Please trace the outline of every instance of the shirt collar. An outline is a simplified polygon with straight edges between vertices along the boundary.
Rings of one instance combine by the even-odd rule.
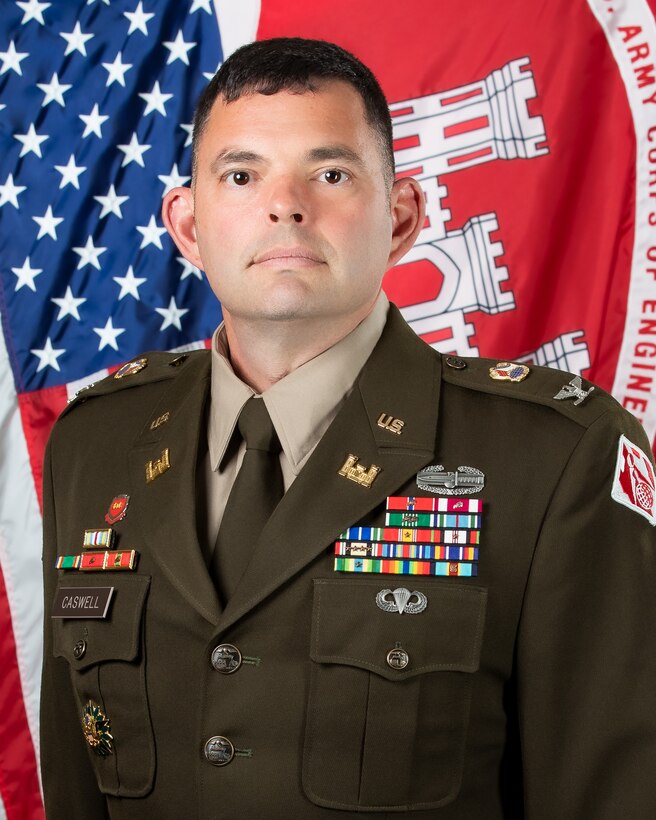
[[[330,348],[293,371],[265,391],[262,395],[280,441],[282,449],[294,474],[298,474],[337,413],[344,400],[350,392],[358,375],[379,339],[386,321],[389,302],[382,290],[372,310],[353,331]],[[208,429],[209,451],[212,469],[217,470],[224,456],[243,406],[255,392],[235,375],[229,360],[225,330],[222,323],[213,334],[211,352],[211,409]]]

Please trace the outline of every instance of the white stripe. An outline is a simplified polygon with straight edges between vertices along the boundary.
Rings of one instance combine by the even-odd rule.
[[[29,726],[38,761],[38,715],[42,646],[42,615],[41,518],[10,365],[0,322],[0,451],[2,458],[0,465],[0,562],[5,581],[17,652],[18,667]]]
[[[0,797],[0,820],[7,820],[7,816],[5,811],[3,802],[1,796]]]
[[[219,28],[224,61],[239,47],[255,40],[260,14],[260,0],[222,0],[214,3]]]
[[[606,0],[588,0],[589,5],[605,34],[621,75],[626,90],[636,135],[636,192],[635,237],[623,340],[612,390],[614,396],[640,418],[652,441],[656,432],[656,371],[634,370],[634,374],[654,377],[650,391],[630,391],[628,388],[636,344],[640,338],[638,333],[643,300],[656,300],[656,278],[646,273],[647,267],[656,269],[656,262],[647,262],[647,252],[651,245],[656,246],[656,238],[648,223],[649,212],[656,209],[650,206],[649,191],[649,147],[656,149],[656,141],[648,144],[647,133],[650,127],[656,127],[656,104],[643,102],[656,91],[656,84],[639,88],[635,72],[636,68],[653,62],[656,51],[656,23],[647,0],[628,0],[610,3]],[[649,46],[650,56],[632,63],[629,48],[644,43]],[[619,27],[640,26],[642,33],[625,43]],[[646,399],[648,404],[645,412],[625,401],[630,397]],[[644,364],[656,363],[656,358],[637,360]],[[656,337],[645,337],[642,341],[656,341]],[[656,320],[656,313],[649,317]]]

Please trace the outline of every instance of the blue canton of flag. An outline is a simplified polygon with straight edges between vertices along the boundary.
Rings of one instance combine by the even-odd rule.
[[[0,33],[0,179],[1,271],[0,306],[2,325],[17,390],[21,393],[72,382],[127,360],[145,349],[169,349],[207,338],[222,316],[200,271],[181,257],[163,227],[160,212],[162,197],[169,188],[190,182],[192,114],[196,99],[222,60],[218,25],[211,0],[160,2],[153,0],[96,0],[64,2],[4,2]]]

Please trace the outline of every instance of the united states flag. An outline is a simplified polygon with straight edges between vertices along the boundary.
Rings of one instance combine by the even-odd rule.
[[[199,94],[222,60],[219,30],[212,0],[48,2],[3,2],[0,23],[0,237],[1,249],[0,312],[5,349],[0,349],[2,460],[0,527],[0,811],[10,817],[38,816],[41,810],[35,763],[39,641],[27,637],[40,634],[40,547],[38,508],[43,448],[53,420],[74,392],[145,349],[170,349],[204,342],[220,319],[220,310],[199,270],[178,255],[160,220],[161,198],[169,188],[190,182],[193,107]]]

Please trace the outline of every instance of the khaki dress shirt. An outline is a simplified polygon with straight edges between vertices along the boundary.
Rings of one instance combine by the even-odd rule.
[[[280,456],[285,492],[291,486],[351,391],[358,375],[379,339],[386,321],[389,302],[382,290],[371,312],[352,332],[330,348],[293,371],[261,394],[273,423],[282,447]],[[245,442],[237,443],[233,435],[241,410],[248,399],[256,393],[236,375],[230,362],[225,328],[222,322],[213,335],[211,353],[211,401],[208,423],[208,453],[199,476],[199,487],[205,487],[207,555],[208,561],[214,546],[228,498],[245,452]]]

